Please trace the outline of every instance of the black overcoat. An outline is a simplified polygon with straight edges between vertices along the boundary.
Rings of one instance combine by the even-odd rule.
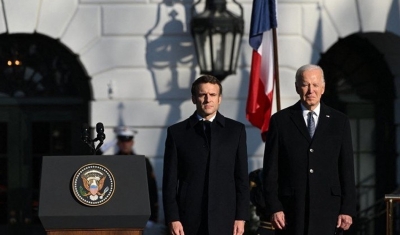
[[[278,112],[271,117],[264,155],[264,180],[265,200],[267,204],[268,216],[275,212],[284,211],[288,228],[276,234],[299,235],[333,235],[337,224],[338,214],[344,214],[353,216],[355,212],[355,188],[352,140],[349,121],[345,115],[321,103],[320,113],[313,139],[310,137],[302,113],[300,102],[294,105]]]
[[[186,235],[196,235],[200,225],[202,212],[207,213],[208,223],[208,230],[210,235],[233,235],[234,220],[249,220],[249,196],[247,151],[245,126],[241,123],[225,117],[218,113],[211,126],[211,147],[207,144],[201,124],[195,113],[189,118],[168,128],[165,146],[163,177],[163,203],[166,222],[181,221]],[[208,208],[202,208],[203,197],[208,197]],[[209,168],[207,171],[207,162],[209,158]]]

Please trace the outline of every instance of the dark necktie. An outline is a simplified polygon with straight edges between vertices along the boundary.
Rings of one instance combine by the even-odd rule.
[[[307,125],[310,136],[312,138],[314,134],[315,130],[315,122],[313,116],[314,112],[312,111],[311,110],[308,114]]]
[[[203,122],[205,135],[207,139],[207,141],[210,145],[211,141],[211,122],[207,120],[204,120]]]

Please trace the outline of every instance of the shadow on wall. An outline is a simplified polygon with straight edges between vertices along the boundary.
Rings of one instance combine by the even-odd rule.
[[[198,64],[195,61],[195,52],[191,36],[186,27],[190,21],[189,15],[191,3],[184,4],[181,0],[164,0],[158,4],[156,22],[153,28],[151,28],[145,36],[146,42],[146,59],[147,67],[151,73],[157,99],[160,105],[169,105],[170,108],[168,112],[165,125],[168,126],[175,123],[181,119],[181,105],[190,98],[190,87],[196,76],[195,66]],[[160,141],[157,148],[163,152],[164,146],[164,142]]]
[[[184,100],[184,98],[189,97],[190,85],[195,78],[195,53],[191,36],[186,27],[190,19],[187,17],[190,6],[186,6],[178,1],[165,0],[158,4],[157,11],[156,25],[145,34],[146,44],[146,58],[147,66],[152,75],[153,82],[158,100],[162,104],[171,104],[172,100],[176,101],[178,99]],[[170,123],[176,122],[176,118],[166,120]],[[184,72],[178,71],[178,67],[183,68]],[[191,81],[183,84],[179,83],[183,81]],[[166,21],[164,25],[159,24]],[[185,14],[181,17],[179,14]]]
[[[388,16],[386,24],[386,31],[388,31],[398,35],[400,34],[400,21],[399,19],[400,15],[399,6],[400,8],[399,3],[397,0],[393,0],[392,3],[392,4],[388,13]]]

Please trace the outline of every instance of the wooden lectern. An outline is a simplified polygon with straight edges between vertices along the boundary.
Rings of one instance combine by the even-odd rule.
[[[146,165],[144,156],[138,155],[133,156],[131,155],[86,155],[84,156],[44,156],[42,163],[42,170],[39,207],[39,217],[48,235],[141,235],[146,224],[150,216],[150,208],[146,172]],[[78,170],[85,166],[92,166],[92,164],[103,166],[113,175],[112,194],[108,194],[108,198],[106,202],[98,205],[86,205],[75,195],[73,183],[80,182],[77,175]],[[82,198],[87,198],[87,196],[82,196]]]

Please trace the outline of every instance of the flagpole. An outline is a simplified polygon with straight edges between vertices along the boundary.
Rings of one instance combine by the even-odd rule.
[[[273,40],[273,51],[274,65],[275,79],[275,83],[276,89],[275,87],[276,95],[276,99],[277,111],[280,111],[281,109],[280,91],[279,78],[279,70],[278,55],[277,36],[276,28],[272,28]]]

